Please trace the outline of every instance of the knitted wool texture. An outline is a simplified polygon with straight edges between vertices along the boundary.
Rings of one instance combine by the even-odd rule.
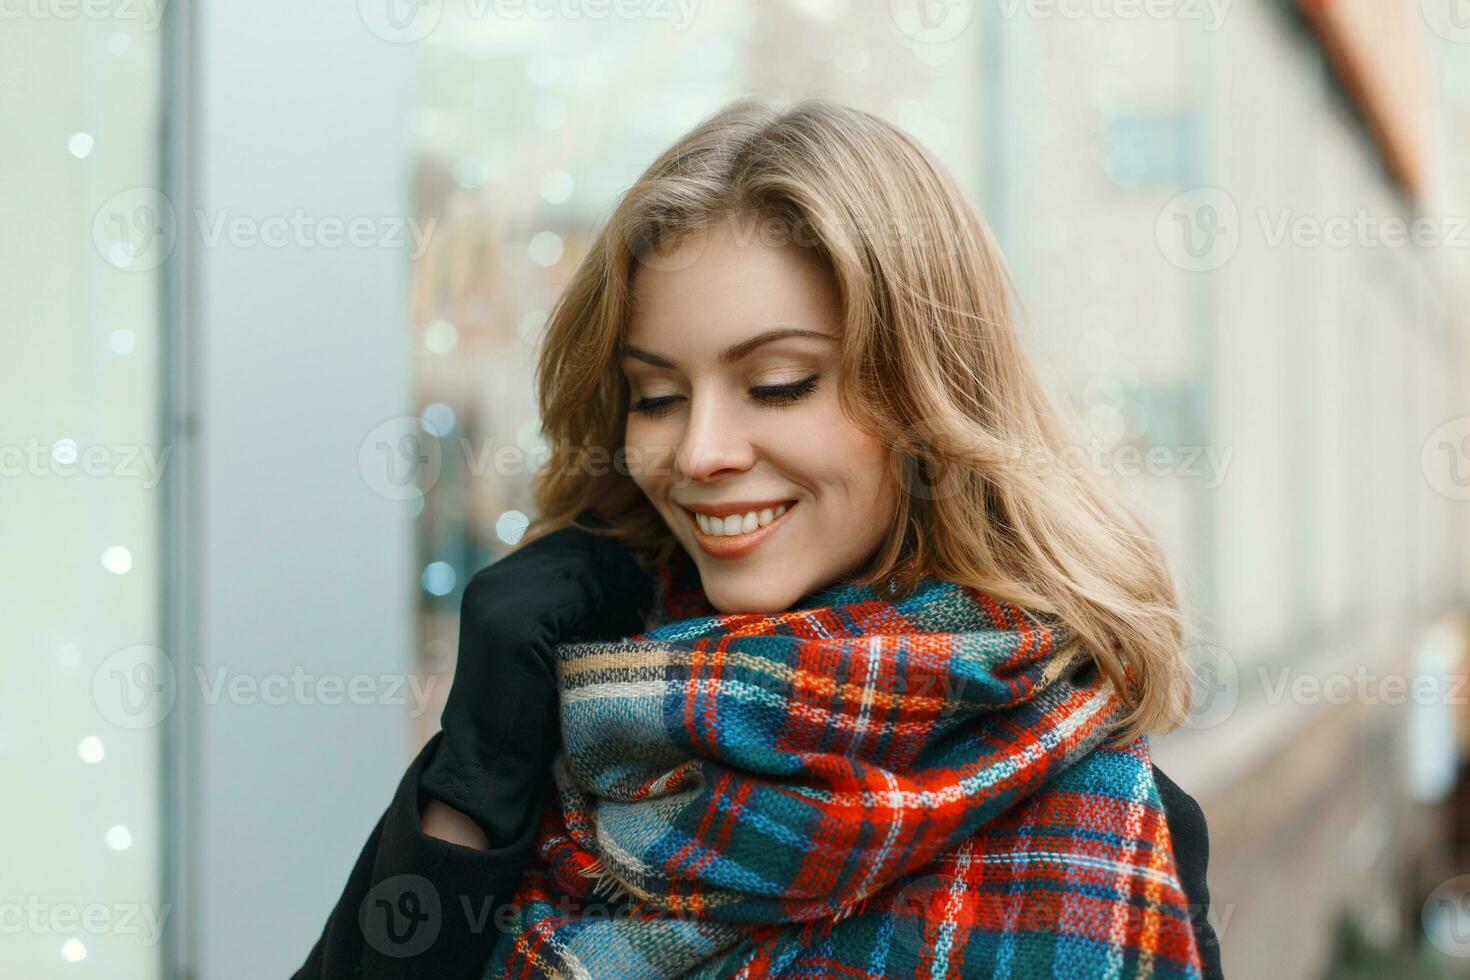
[[[953,583],[926,578],[909,597],[892,601],[846,579],[809,594],[782,614],[717,614],[704,598],[687,555],[680,550],[659,572],[651,627],[624,641],[562,644],[557,650],[564,747],[552,767],[557,792],[540,825],[536,857],[498,923],[503,932],[486,966],[485,977],[1200,977],[1201,966],[1145,737],[1118,751],[1101,744],[1124,706],[1086,657],[1061,664],[1062,626]]]

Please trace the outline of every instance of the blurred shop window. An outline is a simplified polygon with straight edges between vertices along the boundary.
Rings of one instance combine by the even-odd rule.
[[[415,216],[427,243],[413,255],[410,321],[416,406],[424,433],[439,440],[441,465],[417,515],[420,580],[419,669],[432,673],[450,669],[454,661],[459,602],[466,579],[516,544],[530,517],[529,479],[543,452],[532,383],[537,346],[545,317],[616,200],[653,158],[694,124],[733,98],[752,94],[782,103],[813,94],[841,99],[884,116],[911,131],[942,157],[977,203],[980,185],[979,36],[975,25],[952,38],[922,38],[887,5],[821,0],[689,6],[688,20],[677,5],[648,5],[645,19],[576,17],[570,7],[551,17],[497,16],[493,5],[449,5],[416,44],[417,99],[412,132]],[[439,712],[427,711],[420,737],[431,734]]]
[[[160,789],[163,727],[176,691],[172,658],[162,647],[159,604],[164,574],[159,532],[166,475],[177,462],[160,440],[159,268],[172,244],[159,183],[161,31],[140,9],[109,6],[68,14],[46,7],[13,8],[0,35],[0,71],[10,96],[0,102],[7,179],[0,183],[0,206],[9,232],[0,237],[0,307],[8,313],[0,339],[0,387],[7,397],[0,424],[0,593],[10,614],[0,618],[6,682],[0,686],[0,762],[7,804],[0,872],[6,890],[0,973],[7,977],[102,976],[161,977],[162,931],[171,914],[160,893],[165,841]]]

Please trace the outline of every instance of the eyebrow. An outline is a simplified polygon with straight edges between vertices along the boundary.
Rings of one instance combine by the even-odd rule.
[[[733,364],[765,344],[792,337],[807,337],[836,341],[835,337],[815,330],[793,327],[780,327],[763,332],[729,347],[718,354],[718,361],[722,364]],[[678,368],[676,364],[663,356],[626,343],[621,349],[619,357],[631,357],[662,368]]]

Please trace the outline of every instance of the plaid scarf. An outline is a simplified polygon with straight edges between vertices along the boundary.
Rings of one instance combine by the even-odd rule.
[[[553,768],[558,800],[542,817],[535,857],[507,910],[484,976],[557,977],[1200,977],[1200,962],[1145,737],[1118,751],[1101,745],[1123,705],[1088,658],[1054,656],[1066,640],[1062,626],[954,583],[925,578],[909,597],[891,601],[847,578],[812,593],[780,614],[718,614],[706,603],[686,553],[659,570],[653,626],[627,640],[558,646],[563,742]]]

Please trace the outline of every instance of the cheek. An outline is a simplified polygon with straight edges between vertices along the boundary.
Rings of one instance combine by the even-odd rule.
[[[625,464],[634,483],[647,494],[651,486],[652,474],[648,461],[649,455],[643,428],[637,420],[630,415],[625,425],[623,443]]]
[[[849,500],[852,507],[861,513],[865,522],[878,522],[886,518],[894,503],[893,486],[892,458],[886,446],[872,435],[854,428],[848,431],[839,443],[843,456]]]
[[[657,500],[657,492],[673,481],[672,459],[674,450],[669,445],[669,437],[661,433],[658,423],[630,415],[624,430],[624,463],[634,483],[649,497]]]
[[[835,403],[786,428],[783,435],[784,458],[790,461],[795,473],[801,474],[844,511],[845,519],[874,519],[887,516],[893,505],[893,460],[889,449],[878,438],[854,424]]]

